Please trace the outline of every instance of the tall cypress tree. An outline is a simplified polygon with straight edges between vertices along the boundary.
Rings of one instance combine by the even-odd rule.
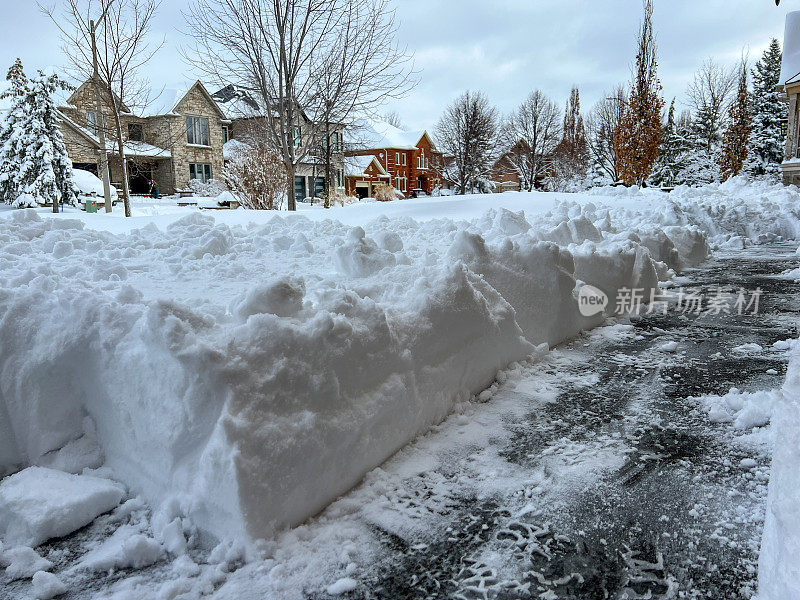
[[[721,154],[719,162],[723,181],[740,173],[748,156],[748,145],[751,128],[751,120],[749,103],[748,80],[746,65],[742,64],[739,77],[737,96],[729,110],[729,122],[724,134]]]
[[[615,148],[622,180],[627,185],[642,185],[648,180],[658,155],[658,151],[662,136],[662,110],[664,102],[661,96],[661,86],[657,76],[657,68],[656,45],[652,22],[653,4],[652,0],[645,0],[645,13],[639,35],[635,70],[632,83],[630,97],[615,137]]]
[[[782,58],[781,46],[777,39],[773,39],[759,61],[755,64],[752,74],[753,78],[752,109],[753,121],[748,158],[745,169],[753,175],[779,175],[784,151],[784,136],[782,131],[781,122],[785,117],[785,107],[776,88],[779,84]]]

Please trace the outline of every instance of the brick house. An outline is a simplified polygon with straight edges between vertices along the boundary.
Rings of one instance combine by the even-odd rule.
[[[129,185],[132,194],[147,194],[151,178],[156,181],[162,194],[171,194],[186,187],[191,179],[207,180],[219,176],[223,168],[223,146],[230,123],[220,108],[199,80],[184,90],[165,90],[149,109],[136,114],[124,105],[121,119],[126,155],[128,159]],[[74,167],[98,174],[99,157],[98,122],[93,85],[88,80],[74,91],[58,110],[65,144]],[[109,105],[104,101],[106,143],[109,154],[109,171],[112,184],[121,189],[122,181],[121,163],[117,155],[116,129]]]
[[[348,157],[375,157],[375,161],[362,162],[365,167],[372,165],[373,172],[357,171],[359,163],[352,164],[345,176],[345,194],[361,197],[372,196],[377,181],[383,181],[387,175],[392,186],[405,196],[416,195],[429,195],[442,184],[441,169],[443,162],[443,154],[437,150],[432,138],[427,131],[405,131],[383,122],[364,122],[361,126],[347,134],[347,149],[346,153]],[[379,165],[385,177],[377,177],[374,172],[374,164]]]
[[[296,110],[297,118],[294,126],[293,139],[298,152],[305,153],[305,158],[298,163],[295,170],[294,186],[295,198],[297,202],[320,197],[326,188],[324,159],[320,158],[327,149],[324,144],[329,144],[331,151],[331,166],[334,189],[344,190],[345,171],[342,128],[334,124],[329,125],[327,135],[323,135],[321,140],[312,138],[311,132],[316,128],[303,110]],[[278,118],[274,115],[267,116],[268,111],[261,109],[253,94],[240,86],[228,85],[211,95],[225,114],[230,123],[229,130],[229,140],[246,143],[250,139],[269,139],[268,128],[270,124],[268,118]],[[226,151],[229,158],[236,147],[235,143],[229,145]]]

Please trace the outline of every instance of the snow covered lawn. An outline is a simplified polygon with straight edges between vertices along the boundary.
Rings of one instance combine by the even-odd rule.
[[[111,549],[94,558],[113,565],[182,545],[182,518],[219,540],[266,538],[315,514],[412,439],[444,419],[454,408],[491,388],[499,370],[601,323],[604,316],[582,317],[575,295],[581,281],[596,286],[614,302],[620,288],[641,288],[644,299],[678,269],[699,264],[708,256],[710,246],[799,236],[797,191],[735,182],[700,190],[654,191],[604,190],[591,194],[512,194],[367,203],[329,210],[307,206],[296,214],[196,210],[161,201],[134,205],[134,218],[69,211],[54,218],[35,210],[0,212],[0,345],[0,473],[34,465],[68,464],[71,471],[98,467],[98,455],[104,457],[103,474],[123,483],[153,507],[155,541],[137,540],[134,549]]]

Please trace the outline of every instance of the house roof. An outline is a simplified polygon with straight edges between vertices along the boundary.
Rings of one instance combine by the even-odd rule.
[[[171,158],[171,150],[158,147],[144,142],[129,140],[123,143],[126,155],[130,157],[149,158]],[[86,128],[76,123],[61,111],[58,114],[61,121],[66,125],[75,131],[90,143],[94,148],[100,148],[100,143],[98,137]],[[106,140],[106,148],[108,152],[117,152],[116,142],[112,140]]]
[[[787,14],[785,25],[784,44],[782,66],[779,84],[783,85],[800,82],[800,11],[795,11]]]
[[[379,149],[416,150],[420,141],[423,137],[427,138],[432,148],[436,148],[433,140],[426,130],[417,130],[405,131],[382,121],[365,119],[358,122],[355,128],[349,129],[345,135],[345,140],[348,146],[352,148]]]
[[[353,156],[345,158],[345,175],[350,176],[363,176],[371,164],[377,165],[379,173],[379,177],[390,177],[389,175],[374,155],[367,155],[365,156]]]
[[[192,90],[197,89],[204,95],[213,106],[221,118],[226,119],[228,118],[216,100],[208,91],[200,80],[196,80],[195,82],[187,86],[172,88],[164,88],[161,92],[148,106],[139,116],[148,117],[176,114],[175,110],[181,102]]]
[[[254,98],[252,93],[242,87],[230,84],[212,94],[212,97],[217,103],[228,119],[259,116],[263,112],[259,108],[258,102]]]

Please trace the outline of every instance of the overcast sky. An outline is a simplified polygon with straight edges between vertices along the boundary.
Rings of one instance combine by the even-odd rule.
[[[432,128],[445,106],[464,89],[482,90],[505,113],[534,89],[539,88],[563,105],[573,85],[579,85],[584,111],[603,95],[603,91],[629,79],[636,35],[641,17],[641,0],[398,0],[399,40],[415,58],[420,82],[405,100],[390,105],[410,128]],[[778,9],[772,0],[655,0],[655,25],[659,47],[659,71],[667,101],[677,95],[680,103],[687,84],[700,62],[709,56],[732,65],[744,50],[755,61],[774,36],[782,39],[786,12],[800,9],[800,0],[784,0]],[[55,69],[64,64],[56,28],[37,9],[33,0],[0,0],[0,68],[3,72],[18,55],[29,72],[37,68]],[[166,36],[166,44],[148,68],[153,88],[177,87],[198,77],[182,61],[180,50],[185,41],[178,30],[186,27],[181,11],[186,0],[162,0],[155,33]]]

